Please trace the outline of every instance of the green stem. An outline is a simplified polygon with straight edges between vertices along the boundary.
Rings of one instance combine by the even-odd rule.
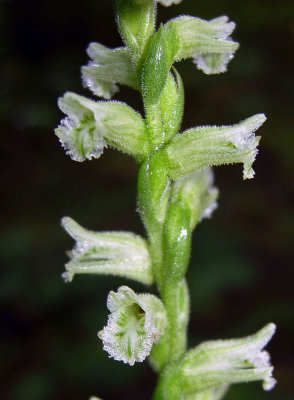
[[[167,333],[168,337],[168,354],[167,363],[174,361],[178,361],[184,354],[186,350],[187,340],[187,328],[189,312],[189,293],[185,278],[178,283],[174,283],[170,278],[165,284],[161,294],[167,313],[169,324],[169,329]]]
[[[139,208],[148,236],[154,276],[167,312],[169,327],[163,339],[159,344],[154,346],[152,353],[152,362],[156,369],[161,371],[171,362],[180,360],[186,350],[187,336],[187,327],[189,311],[189,296],[186,282],[184,278],[190,255],[191,234],[189,224],[190,216],[182,202],[170,202],[170,188],[171,184],[167,176],[162,153],[158,151],[141,165],[138,176],[138,200]]]
[[[149,157],[140,167],[138,178],[138,198],[139,210],[148,235],[154,277],[166,309],[169,325],[164,337],[159,344],[153,347],[151,361],[159,372],[172,363],[180,360],[186,351],[187,339],[187,328],[189,312],[189,297],[187,285],[184,278],[190,255],[190,246],[191,236],[189,223],[190,215],[180,202],[172,203],[170,197],[172,184],[167,174],[165,153],[159,149],[160,144],[164,143],[166,134],[162,118],[162,111],[160,106],[161,96],[144,96],[144,83],[143,74],[137,78],[141,83],[141,93],[144,104],[149,141]],[[174,109],[170,108],[170,115],[163,116],[172,121]],[[183,102],[183,93],[181,93],[181,105]],[[179,107],[179,111],[182,117],[182,107]],[[166,400],[172,398],[168,396]]]

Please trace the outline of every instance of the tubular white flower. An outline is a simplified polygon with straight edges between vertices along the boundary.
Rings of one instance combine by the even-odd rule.
[[[124,103],[115,101],[110,101],[106,102],[102,101],[96,102],[68,91],[58,102],[59,107],[67,116],[61,123],[55,132],[66,152],[75,161],[84,161],[85,159],[98,158],[104,150],[102,149],[108,145],[134,156],[139,159],[146,156],[148,144],[147,133],[145,124],[141,116],[130,107]]]
[[[263,349],[272,337],[276,328],[273,323],[267,325],[255,334],[241,339],[221,340],[205,342],[188,352],[184,359],[181,367],[182,371],[184,391],[186,395],[192,395],[221,385],[259,380],[263,381],[263,386],[264,390],[271,390],[274,386],[276,382],[272,375],[273,368],[270,364],[269,354]]]
[[[160,299],[153,295],[149,294],[136,294],[133,290],[126,286],[121,286],[116,293],[112,291],[108,294],[107,305],[110,312],[107,325],[102,331],[98,332],[98,337],[103,341],[103,349],[107,351],[110,357],[118,361],[122,361],[132,366],[136,362],[142,362],[150,353],[153,344],[159,341],[160,337],[164,334],[167,324],[167,319],[164,307]]]
[[[66,270],[62,277],[68,282],[72,280],[75,274],[106,274],[114,275],[136,280],[147,285],[153,283],[153,276],[151,268],[151,261],[147,241],[139,236],[129,232],[93,232],[83,228],[69,217],[63,217],[62,224],[66,231],[77,241],[75,246],[71,252],[69,252],[70,260],[65,266]]]
[[[89,88],[95,95],[107,99],[111,99],[114,94],[119,90],[117,84],[121,84],[129,86],[135,89],[138,89],[136,74],[134,69],[128,49],[124,47],[112,49],[106,47],[99,43],[90,43],[87,49],[87,52],[92,61],[89,62],[87,66],[82,67],[82,78],[84,86]]]
[[[166,148],[166,151],[169,162],[169,176],[173,179],[178,179],[186,176],[207,166],[212,166],[235,163],[243,163],[243,178],[248,179],[253,178],[254,172],[252,165],[255,159],[257,152],[257,148],[260,138],[253,133],[265,122],[266,118],[264,114],[257,114],[236,125],[216,127],[216,126],[199,127],[190,129],[179,135],[175,136]]]
[[[218,73],[226,71],[227,64],[233,57],[234,53],[239,47],[238,43],[233,41],[230,36],[235,28],[235,23],[229,21],[227,16],[223,16],[207,21],[199,18],[187,16],[183,16],[171,20],[166,25],[166,31],[171,32],[178,37],[178,45],[174,57],[175,62],[187,58],[192,58],[198,68],[209,74]]]

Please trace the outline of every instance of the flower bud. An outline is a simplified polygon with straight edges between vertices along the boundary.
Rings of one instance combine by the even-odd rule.
[[[67,271],[62,275],[66,281],[71,281],[75,274],[108,274],[133,279],[145,284],[151,284],[153,281],[153,276],[151,268],[151,261],[147,244],[147,241],[139,236],[129,232],[94,232],[84,229],[69,217],[62,218],[62,224],[66,231],[77,241],[75,246],[70,253],[70,260],[65,266]]]
[[[136,294],[133,290],[126,286],[121,286],[116,293],[112,291],[108,294],[107,307],[111,313],[108,319],[108,324],[97,334],[103,343],[103,349],[107,351],[110,357],[118,361],[122,361],[132,366],[136,362],[142,362],[150,353],[153,343],[158,342],[160,338],[164,333],[167,326],[167,320],[164,307],[160,299],[153,295],[149,294]]]
[[[191,230],[195,228],[196,224],[205,218],[210,218],[213,211],[217,208],[217,204],[216,200],[218,196],[218,190],[213,185],[213,173],[211,167],[207,167],[194,173],[183,179],[180,179],[174,182],[171,196],[173,201],[181,200],[190,211],[190,228]]]
[[[239,163],[243,163],[243,178],[248,179],[253,178],[254,174],[252,167],[254,161],[257,153],[257,148],[260,138],[253,133],[265,122],[266,118],[264,114],[259,114],[247,119],[240,123],[232,126],[220,126],[222,127],[211,126],[192,128],[173,138],[166,148],[167,156],[169,160],[169,175],[171,179],[178,179],[186,176],[205,167],[224,164]]]
[[[146,127],[142,117],[130,107],[121,102],[110,101],[106,102],[96,102],[70,92],[67,92],[58,102],[59,107],[67,116],[61,123],[55,132],[66,152],[74,161],[84,161],[85,159],[98,158],[104,150],[102,149],[108,145],[134,156],[139,159],[143,158],[147,155],[148,141]]]
[[[82,76],[84,87],[88,87],[95,95],[107,99],[111,99],[114,94],[119,91],[117,84],[122,84],[138,90],[138,87],[136,74],[132,64],[130,54],[127,48],[122,48],[110,49],[99,43],[91,43],[88,47],[87,52],[92,61],[89,62],[87,66],[82,67]]]
[[[270,364],[270,359],[268,353],[262,350],[272,337],[276,328],[273,323],[267,325],[255,334],[241,339],[220,340],[204,342],[186,354],[181,366],[182,374],[183,390],[186,395],[193,395],[221,385],[253,381],[259,380],[263,381],[263,386],[264,390],[271,390],[274,386],[276,382],[272,375],[273,368]]]

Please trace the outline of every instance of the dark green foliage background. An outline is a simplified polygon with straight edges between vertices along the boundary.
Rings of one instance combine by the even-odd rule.
[[[0,283],[1,315],[1,400],[20,400],[58,399],[83,400],[96,393],[105,400],[120,399],[150,399],[156,378],[146,362],[131,368],[109,359],[95,333],[106,323],[107,313],[105,303],[108,291],[124,283],[139,291],[146,290],[142,286],[118,279],[106,277],[76,277],[71,285],[65,285],[60,278],[66,258],[65,250],[74,244],[60,228],[59,221],[63,215],[69,215],[87,227],[98,230],[124,229],[144,233],[135,208],[136,167],[132,159],[108,149],[100,160],[79,164],[66,157],[52,131],[62,117],[56,106],[57,97],[69,90],[90,95],[80,84],[80,66],[87,62],[85,49],[89,41],[99,41],[111,47],[122,45],[114,23],[110,0],[58,0],[47,1],[25,0],[2,0],[0,4],[1,48],[1,159],[4,169],[1,173],[1,251],[2,277]],[[208,19],[225,13],[238,24],[233,37],[242,44],[226,75],[206,76],[197,71],[190,61],[178,65],[186,90],[186,104],[183,127],[205,124],[233,124],[255,113],[264,112],[269,119],[261,130],[262,138],[259,155],[255,165],[256,179],[242,182],[241,166],[215,168],[216,182],[221,192],[218,209],[212,220],[201,223],[194,236],[192,259],[188,274],[192,303],[189,344],[194,345],[203,340],[247,335],[257,330],[271,320],[279,326],[277,333],[269,347],[279,383],[275,390],[267,394],[263,392],[259,384],[237,385],[230,390],[227,399],[293,400],[293,235],[294,129],[293,106],[294,0],[250,0],[246,1],[212,0],[185,0],[178,7],[159,8],[159,21],[184,13]],[[125,100],[137,110],[143,109],[138,94],[123,88],[117,98]]]

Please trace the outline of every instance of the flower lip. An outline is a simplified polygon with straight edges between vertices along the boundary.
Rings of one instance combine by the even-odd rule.
[[[55,131],[62,145],[65,149],[67,154],[75,161],[81,162],[87,159],[99,158],[103,151],[104,147],[108,147],[107,146],[103,136],[104,130],[101,120],[103,116],[101,112],[94,112],[89,106],[93,102],[73,93],[67,92],[63,97],[58,100],[58,105],[61,111],[67,115],[61,122]]]

